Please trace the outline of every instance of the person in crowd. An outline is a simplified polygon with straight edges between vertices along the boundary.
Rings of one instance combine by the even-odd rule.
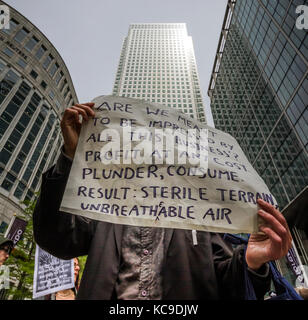
[[[0,267],[2,266],[9,257],[13,248],[13,241],[4,237],[0,235]]]
[[[259,208],[258,214],[266,223],[260,228],[261,234],[251,234],[246,251],[241,245],[234,248],[223,240],[222,234],[197,231],[197,243],[192,238],[192,230],[139,227],[101,222],[59,211],[61,202],[75,153],[81,126],[80,115],[83,122],[95,116],[92,103],[76,104],[66,109],[61,122],[61,127],[64,143],[61,153],[56,165],[43,174],[40,195],[33,216],[35,239],[41,248],[62,259],[69,259],[76,256],[89,255],[76,299],[116,299],[120,300],[131,299],[181,299],[244,299],[245,292],[244,269],[246,261],[248,268],[248,273],[253,285],[258,299],[263,299],[270,286],[270,279],[268,261],[284,257],[291,246],[292,238],[286,221],[282,214],[270,204],[260,199],[258,201]]]

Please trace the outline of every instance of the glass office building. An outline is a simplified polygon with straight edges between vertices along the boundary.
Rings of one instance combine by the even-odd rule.
[[[298,5],[307,4],[307,1],[289,0],[229,0],[226,11],[208,92],[210,99],[215,128],[228,132],[235,137],[252,164],[265,181],[277,200],[282,211],[293,207],[293,215],[308,216],[307,194],[308,174],[308,109],[308,41],[307,30],[296,28],[297,15],[296,10]],[[308,265],[308,222],[295,223],[303,219],[293,217],[292,232],[298,255],[303,265]],[[284,273],[292,277],[287,271],[285,264],[282,260],[279,264]]]
[[[202,122],[206,122],[204,107],[201,94],[199,80],[193,46],[192,39],[187,33],[186,23],[139,23],[130,25],[128,35],[125,39],[123,45],[113,90],[113,94],[127,97],[131,97],[161,104],[174,108],[182,112],[186,113]]]
[[[38,189],[42,173],[54,163],[62,142],[62,137],[60,133],[60,119],[65,107],[72,105],[78,101],[69,73],[60,55],[46,37],[27,19],[11,7],[8,6],[10,15],[9,27],[0,29],[0,233],[4,231],[14,213],[22,215],[24,206],[19,203],[24,200],[31,200]],[[1,6],[6,4],[0,1]]]

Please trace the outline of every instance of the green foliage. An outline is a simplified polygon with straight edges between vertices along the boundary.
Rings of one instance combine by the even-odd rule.
[[[24,218],[28,223],[25,231],[22,238],[17,245],[13,250],[9,258],[6,263],[10,268],[10,273],[11,285],[9,290],[9,294],[13,296],[13,299],[32,299],[32,293],[33,281],[34,267],[35,245],[33,234],[33,220],[32,218],[34,209],[36,204],[36,200],[32,201],[27,200],[22,203],[27,206],[24,210]],[[13,282],[16,285],[12,285]]]
[[[82,276],[85,266],[87,258],[87,256],[80,256],[82,257],[78,257],[79,261],[80,270],[79,273],[79,279],[83,278],[82,277]]]
[[[11,285],[9,291],[9,295],[15,300],[26,299],[32,299],[32,294],[34,270],[35,246],[36,246],[33,235],[33,214],[36,204],[36,200],[32,201],[25,201],[22,203],[26,205],[24,212],[25,216],[22,218],[27,220],[28,224],[22,238],[12,252],[6,263],[10,268],[10,273]],[[79,276],[79,282],[82,276],[86,262],[88,256],[83,256],[78,258],[80,267]],[[12,285],[13,281],[16,285]]]

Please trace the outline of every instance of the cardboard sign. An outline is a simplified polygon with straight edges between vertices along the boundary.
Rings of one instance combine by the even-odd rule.
[[[185,114],[164,106],[135,99],[113,96],[101,96],[93,99],[95,116],[82,125],[79,141],[60,210],[94,219],[112,223],[153,227],[160,227],[236,233],[252,233],[258,231],[257,205],[256,201],[259,197],[274,205],[278,205],[264,182],[248,161],[236,140],[228,134],[201,123]]]
[[[74,287],[74,260],[63,260],[53,256],[36,245],[35,264],[34,276],[33,283],[33,298],[37,298],[49,294]]]

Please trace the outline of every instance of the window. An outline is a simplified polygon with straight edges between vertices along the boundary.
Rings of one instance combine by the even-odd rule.
[[[3,50],[3,51],[7,56],[12,57],[14,54],[14,52],[8,48],[6,46]]]
[[[24,60],[20,58],[17,63],[20,67],[25,68],[27,64]]]
[[[7,175],[1,186],[2,187],[8,191],[10,191],[10,190],[14,183],[16,179],[12,174],[8,173],[7,174]]]
[[[55,64],[53,64],[49,71],[50,76],[53,77],[57,70],[58,70],[59,66],[56,62]]]
[[[45,81],[42,81],[41,83],[41,87],[44,89],[48,88],[47,87],[47,85]]]
[[[64,94],[64,100],[66,98],[69,92],[69,88],[68,86]]]
[[[67,83],[67,81],[65,78],[61,86],[60,91],[62,92]]]
[[[38,75],[38,73],[33,70],[30,72],[30,76],[31,75],[33,79],[36,79]]]
[[[63,72],[61,70],[57,75],[55,81],[57,85],[58,85],[63,76]]]
[[[39,61],[41,58],[47,50],[43,45],[37,50],[35,57],[36,55],[36,57]]]
[[[60,104],[58,100],[55,100],[55,104],[58,110],[59,108],[60,110]]]
[[[49,92],[49,97],[52,99],[54,99],[55,94],[54,93],[52,90]]]
[[[2,102],[8,94],[13,87],[14,85],[17,81],[19,77],[17,74],[16,74],[11,70],[9,70],[2,81],[0,83],[1,87],[0,94],[0,105]],[[0,127],[2,130],[1,126]]]
[[[53,59],[53,56],[49,54],[46,58],[43,64],[43,67],[46,71],[47,69],[48,68],[50,64]]]
[[[23,28],[22,29],[18,31],[14,39],[18,42],[21,43],[29,33],[29,31],[27,29]]]
[[[21,182],[20,181],[14,193],[14,196],[19,199],[20,199],[23,193],[26,188],[25,184],[24,184]]]
[[[36,37],[33,36],[26,44],[25,47],[27,50],[31,52],[32,50],[39,41]]]

